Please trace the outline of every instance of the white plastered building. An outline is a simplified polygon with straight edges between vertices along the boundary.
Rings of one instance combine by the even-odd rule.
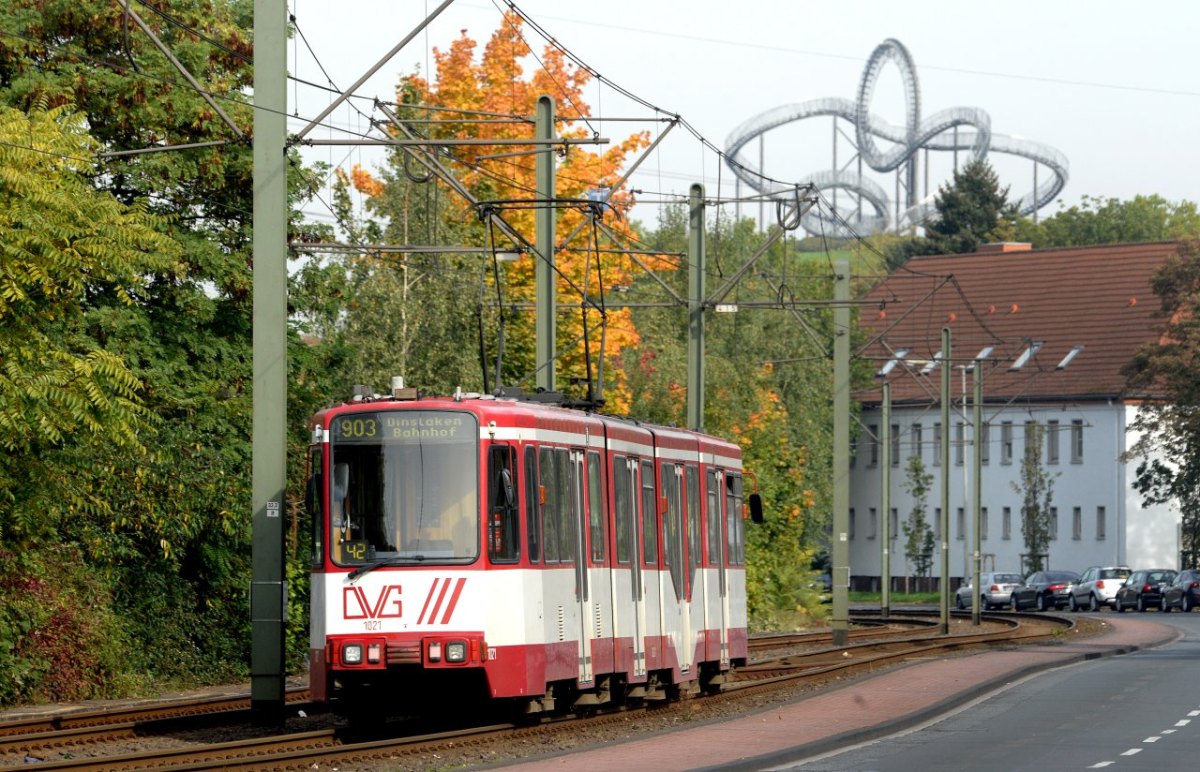
[[[1176,250],[1173,242],[1032,251],[1025,244],[990,245],[973,254],[914,258],[871,292],[858,322],[868,338],[863,353],[878,373],[874,388],[856,394],[862,406],[850,477],[850,566],[854,587],[878,588],[884,545],[884,517],[888,517],[890,568],[893,583],[916,572],[905,556],[904,524],[915,504],[906,486],[909,458],[918,454],[932,478],[924,512],[938,542],[943,479],[949,479],[949,574],[952,581],[971,574],[975,521],[974,452],[982,452],[979,527],[983,570],[1023,572],[1027,550],[1021,527],[1021,471],[1027,437],[1038,437],[1043,468],[1053,481],[1051,532],[1046,557],[1049,568],[1082,571],[1090,565],[1127,565],[1133,568],[1180,567],[1179,516],[1172,506],[1144,506],[1134,484],[1138,459],[1124,460],[1137,438],[1129,431],[1139,404],[1125,396],[1123,369],[1140,346],[1157,340],[1159,302],[1150,289],[1151,274]],[[975,431],[971,401],[976,357],[983,373],[983,427]],[[891,383],[889,452],[880,447],[883,382]],[[951,367],[950,424],[943,430],[940,404],[942,367]],[[884,456],[889,456],[889,512],[883,512]],[[942,328],[951,330],[951,358],[940,355]],[[944,430],[950,443],[949,465],[941,465],[940,442]],[[940,554],[935,546],[931,575],[940,575]]]

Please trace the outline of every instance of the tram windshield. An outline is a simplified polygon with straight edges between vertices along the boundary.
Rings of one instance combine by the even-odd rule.
[[[425,563],[471,563],[479,555],[478,456],[478,425],[471,413],[407,410],[352,413],[335,418],[330,428],[330,546],[335,563],[354,566],[386,560],[388,564]]]

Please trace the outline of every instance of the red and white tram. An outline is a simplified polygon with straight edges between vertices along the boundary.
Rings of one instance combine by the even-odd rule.
[[[511,701],[526,714],[598,705],[612,701],[668,699],[684,691],[717,689],[731,668],[745,661],[747,649],[741,452],[735,444],[697,432],[643,424],[523,398],[459,395],[453,398],[419,398],[411,388],[387,397],[361,399],[319,412],[313,419],[308,498],[314,522],[314,562],[311,586],[311,686],[313,697],[349,711],[373,710],[372,704],[424,704],[469,696]],[[752,511],[762,513],[756,496],[751,496]]]

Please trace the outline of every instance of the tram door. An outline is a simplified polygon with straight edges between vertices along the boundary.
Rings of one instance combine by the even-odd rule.
[[[654,549],[646,549],[647,536],[644,530],[649,516],[649,539],[653,541],[655,530],[653,523],[654,499],[654,467],[648,462],[629,459],[630,505],[629,512],[630,522],[630,537],[632,548],[629,564],[629,576],[634,602],[634,676],[646,677],[646,570],[644,566],[647,560],[654,561]],[[643,514],[650,507],[650,515]]]
[[[595,636],[595,621],[591,609],[589,585],[587,540],[588,526],[584,504],[584,452],[572,449],[570,458],[568,517],[576,532],[574,537],[576,594],[580,624],[579,647],[579,681],[584,683],[593,681],[592,643]]]
[[[629,637],[632,647],[632,660],[629,670],[636,676],[646,676],[646,645],[643,640],[645,626],[642,622],[644,611],[644,595],[642,591],[641,551],[637,549],[638,541],[637,532],[637,460],[615,454],[612,459],[613,527],[616,536],[617,550],[610,573],[612,584],[612,636],[618,643],[618,669],[625,667],[624,650],[620,642]],[[624,603],[627,596],[631,603]]]
[[[671,587],[662,589],[663,631],[671,636],[680,669],[685,672],[690,670],[693,658],[693,649],[690,628],[690,616],[686,588],[685,541],[682,488],[683,466],[678,464],[663,464],[661,474],[666,506],[662,521],[663,537],[663,552]]]
[[[719,616],[720,644],[720,659],[723,666],[729,663],[729,606],[724,541],[724,519],[722,509],[724,500],[722,474],[719,470],[709,468],[706,472],[706,518],[707,564],[716,569],[717,612]],[[713,605],[706,602],[706,610]],[[706,594],[709,590],[706,579]],[[706,571],[704,576],[708,577],[710,573]]]

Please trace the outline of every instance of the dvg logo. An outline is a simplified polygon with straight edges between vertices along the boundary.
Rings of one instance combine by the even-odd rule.
[[[345,619],[369,619],[398,618],[402,616],[401,585],[385,585],[380,589],[377,597],[369,600],[365,589],[355,586],[343,588],[343,615]]]

